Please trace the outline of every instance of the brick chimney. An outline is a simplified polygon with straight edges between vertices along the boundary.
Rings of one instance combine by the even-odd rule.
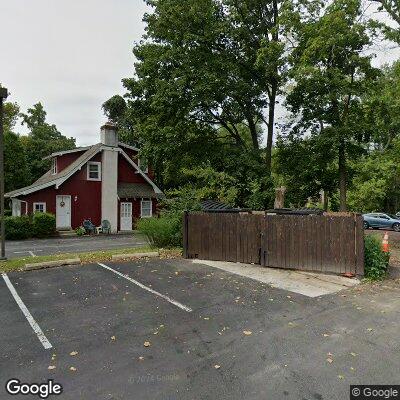
[[[100,137],[101,143],[108,146],[117,147],[118,145],[118,138],[117,127],[113,122],[107,121],[101,128],[100,133]]]

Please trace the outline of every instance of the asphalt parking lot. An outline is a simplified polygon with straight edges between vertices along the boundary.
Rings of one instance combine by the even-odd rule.
[[[350,384],[399,384],[400,344],[398,337],[400,294],[399,284],[394,282],[372,286],[363,285],[331,295],[313,298],[271,287],[266,284],[186,260],[171,260],[143,260],[135,262],[96,264],[6,274],[0,281],[0,335],[2,342],[0,353],[0,398],[34,398],[27,396],[9,396],[5,390],[5,382],[12,377],[25,382],[43,382],[50,378],[64,386],[62,395],[48,398],[75,399],[175,399],[348,399]],[[16,292],[31,317],[30,324],[14,298]],[[7,283],[7,278],[14,289],[14,296]]]
[[[96,235],[77,237],[66,237],[39,239],[34,239],[14,241],[6,241],[6,254],[7,258],[31,257],[67,253],[90,252],[100,250],[111,250],[121,248],[132,248],[146,245],[147,241],[142,235],[135,233],[128,234],[106,235]]]

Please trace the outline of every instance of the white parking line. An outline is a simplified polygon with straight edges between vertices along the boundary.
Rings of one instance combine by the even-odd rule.
[[[38,249],[36,250],[32,251],[32,250],[19,251],[15,251],[12,253],[17,254],[30,253],[28,254],[32,256],[32,257],[36,257],[38,255],[34,254],[34,251],[37,252],[42,252],[43,250]]]
[[[51,349],[52,347],[51,343],[48,340],[39,326],[34,319],[18,294],[15,289],[8,277],[6,273],[2,273],[2,276],[7,286],[14,298],[23,313],[45,349]]]
[[[133,283],[141,288],[150,292],[164,299],[170,303],[174,305],[187,312],[192,312],[192,309],[179,302],[174,300],[169,297],[158,292],[152,289],[133,279],[126,275],[121,273],[106,265],[101,263],[98,263],[100,266],[111,271],[112,272],[124,278]]]

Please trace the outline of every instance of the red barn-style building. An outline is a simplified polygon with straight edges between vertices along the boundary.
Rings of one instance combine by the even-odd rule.
[[[90,219],[96,226],[100,226],[102,220],[108,220],[111,224],[112,232],[133,230],[135,219],[150,217],[156,213],[158,199],[163,197],[163,193],[153,181],[153,172],[146,163],[140,162],[138,148],[119,142],[118,135],[115,125],[109,122],[100,128],[100,143],[87,147],[83,147],[51,154],[48,158],[52,158],[52,169],[31,185],[5,194],[12,202],[12,215],[16,216],[38,212],[50,212],[56,216],[57,229],[62,230],[76,229],[86,219]]]

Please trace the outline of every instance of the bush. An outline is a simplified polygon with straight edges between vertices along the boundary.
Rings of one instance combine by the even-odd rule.
[[[75,234],[76,232],[77,236],[83,236],[86,232],[85,228],[83,226],[79,226],[79,227],[75,229]]]
[[[14,240],[27,239],[33,235],[32,223],[29,217],[25,215],[21,216],[15,217],[5,217],[5,238],[8,240]]]
[[[365,235],[365,277],[371,280],[376,280],[383,279],[386,274],[389,263],[390,254],[382,251],[381,244],[381,239],[374,235]]]
[[[158,247],[173,247],[182,246],[182,220],[180,215],[164,215],[159,218],[144,218],[139,220],[137,226],[139,231],[146,235],[151,245]]]
[[[35,213],[32,220],[34,236],[39,238],[52,236],[56,230],[56,219],[54,215],[49,213]]]

